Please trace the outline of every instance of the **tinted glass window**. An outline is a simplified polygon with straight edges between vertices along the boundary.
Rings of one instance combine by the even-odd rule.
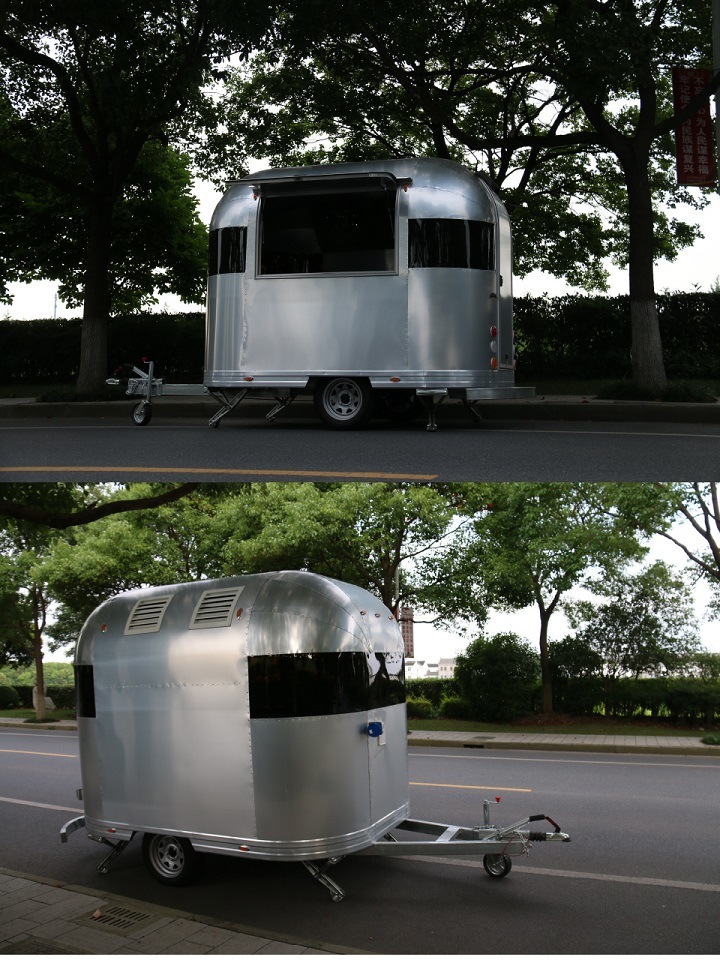
[[[210,276],[220,274],[245,272],[246,262],[246,227],[229,227],[211,231],[210,235],[208,272]]]
[[[261,234],[260,273],[265,275],[282,274],[380,272],[395,270],[395,190],[375,188],[340,193],[336,192],[267,196],[263,198],[261,212],[262,221]]]
[[[352,653],[312,653],[249,657],[250,714],[252,718],[269,718],[315,716],[360,712],[405,701],[404,662],[402,654],[375,653],[370,655],[352,651]]]
[[[92,718],[96,718],[96,712],[94,690],[94,682],[93,667],[90,665],[75,665],[74,669],[76,690],[76,711],[78,717]]]
[[[408,267],[425,267],[463,268],[487,270],[494,269],[494,224],[477,221],[425,218],[427,219],[409,219]]]

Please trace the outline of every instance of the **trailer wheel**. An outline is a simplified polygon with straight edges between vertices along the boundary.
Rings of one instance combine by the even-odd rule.
[[[142,844],[143,861],[150,874],[161,883],[174,886],[182,886],[191,882],[198,873],[200,865],[200,857],[186,838],[167,835],[144,834]]]
[[[314,400],[316,412],[325,423],[337,429],[350,429],[365,425],[370,419],[372,412],[372,396],[371,389],[367,381],[361,378],[339,377],[320,381],[315,389]]]
[[[485,870],[490,877],[496,879],[500,879],[506,876],[510,871],[512,867],[512,862],[510,858],[501,854],[486,854],[483,859],[483,865]]]
[[[151,421],[152,415],[152,405],[146,401],[142,401],[137,404],[133,410],[132,417],[134,423],[139,426],[146,425]]]

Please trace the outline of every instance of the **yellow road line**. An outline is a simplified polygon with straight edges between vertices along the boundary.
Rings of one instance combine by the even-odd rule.
[[[339,479],[414,481],[427,482],[437,479],[438,474],[409,474],[374,472],[302,470],[216,468],[168,467],[110,466],[98,467],[94,466],[18,466],[0,467],[0,473],[6,474],[27,472],[34,473],[97,473],[106,475],[110,473],[169,474],[183,474],[197,476],[221,476],[225,475],[238,476],[289,477],[308,478],[313,477]]]
[[[482,790],[499,793],[500,792],[519,792],[530,793],[533,789],[525,788],[504,787],[477,785],[461,785],[440,783],[410,782],[409,786],[434,787],[453,789]]]
[[[0,749],[0,753],[8,753],[29,755],[46,756],[66,758],[76,758],[78,755],[52,753],[46,752],[5,749]]]

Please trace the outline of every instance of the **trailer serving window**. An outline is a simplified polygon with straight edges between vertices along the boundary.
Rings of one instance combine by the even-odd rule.
[[[394,180],[381,177],[304,185],[263,185],[261,192],[259,260],[258,271],[260,275],[286,275],[340,273],[396,272],[396,201],[397,187]]]
[[[409,219],[408,266],[412,268],[460,268],[486,270],[493,270],[495,265],[494,240],[494,224],[485,222],[468,220],[425,218],[423,219]]]
[[[269,655],[249,657],[249,694],[251,719],[303,717],[359,712],[405,702],[404,658],[401,653],[375,653],[346,652],[342,653],[308,653]]]

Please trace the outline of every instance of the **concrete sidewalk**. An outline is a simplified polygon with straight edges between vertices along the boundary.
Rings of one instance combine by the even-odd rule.
[[[73,885],[24,875],[0,867],[0,955],[50,954],[55,955],[163,954],[176,955],[261,954],[266,955],[355,953],[359,951],[319,944],[302,944],[280,939],[276,934],[183,912]]]
[[[694,736],[633,736],[562,733],[557,734],[500,732],[494,733],[464,733],[444,731],[412,731],[412,721],[408,721],[410,729],[408,737],[408,746],[457,747],[472,749],[570,751],[601,753],[648,754],[660,754],[682,756],[713,756],[720,759],[720,746],[705,745],[701,741],[704,732]]]

